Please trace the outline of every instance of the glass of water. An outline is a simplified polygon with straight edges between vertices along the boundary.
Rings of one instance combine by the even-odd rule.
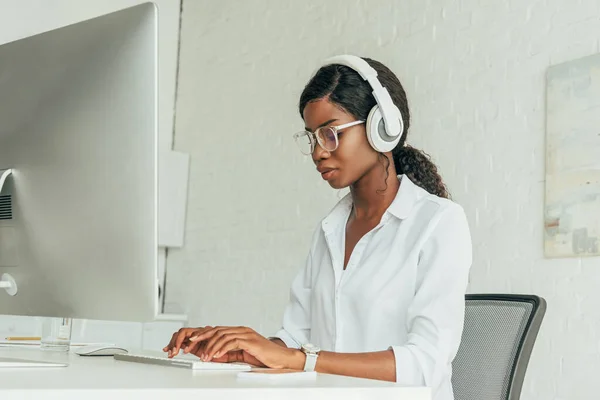
[[[68,352],[70,348],[72,327],[72,318],[44,318],[42,326],[41,344],[40,345],[43,350],[58,351]]]

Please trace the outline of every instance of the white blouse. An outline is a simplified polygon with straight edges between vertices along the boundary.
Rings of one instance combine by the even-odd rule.
[[[465,295],[472,258],[471,238],[467,220],[462,207],[451,201],[431,194],[414,184],[406,175],[402,175],[400,188],[395,198],[376,227],[358,241],[348,261],[347,269],[343,270],[346,224],[352,208],[352,199],[350,193],[338,203],[315,231],[306,264],[293,281],[291,289],[290,300],[283,317],[283,328],[275,335],[289,347],[297,348],[306,343],[318,345],[322,350],[346,353],[371,352],[392,349],[395,355],[397,384],[432,387],[434,400],[453,400],[451,381],[452,363],[460,343],[464,321]]]

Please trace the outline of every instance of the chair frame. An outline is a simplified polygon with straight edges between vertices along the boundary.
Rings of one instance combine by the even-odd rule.
[[[519,341],[514,363],[511,368],[507,400],[519,400],[527,368],[533,348],[545,314],[547,306],[545,299],[535,295],[509,294],[468,294],[464,297],[466,302],[473,301],[496,301],[526,303],[531,303],[533,307],[528,319],[522,336]]]

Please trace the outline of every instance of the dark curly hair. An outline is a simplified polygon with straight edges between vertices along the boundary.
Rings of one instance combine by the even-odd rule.
[[[383,87],[387,88],[393,101],[402,113],[404,128],[399,144],[391,151],[397,175],[405,174],[416,184],[432,194],[445,198],[449,198],[449,193],[435,165],[427,154],[410,146],[405,146],[407,134],[410,124],[410,115],[406,93],[399,80],[393,72],[380,62],[367,58],[363,58],[369,65],[377,71],[379,80]],[[328,97],[329,101],[343,109],[357,119],[366,120],[371,109],[377,104],[369,84],[361,78],[359,74],[351,68],[342,65],[334,64],[322,67],[308,83],[302,92],[299,103],[299,110],[302,118],[304,109],[309,102],[315,101]],[[379,153],[381,157],[389,162],[388,158]]]

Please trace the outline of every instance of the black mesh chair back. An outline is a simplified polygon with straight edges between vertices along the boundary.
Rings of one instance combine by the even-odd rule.
[[[499,294],[474,294],[466,296],[465,324],[461,344],[453,364],[452,383],[456,400],[519,400],[528,363],[546,308],[546,301],[538,296]]]

